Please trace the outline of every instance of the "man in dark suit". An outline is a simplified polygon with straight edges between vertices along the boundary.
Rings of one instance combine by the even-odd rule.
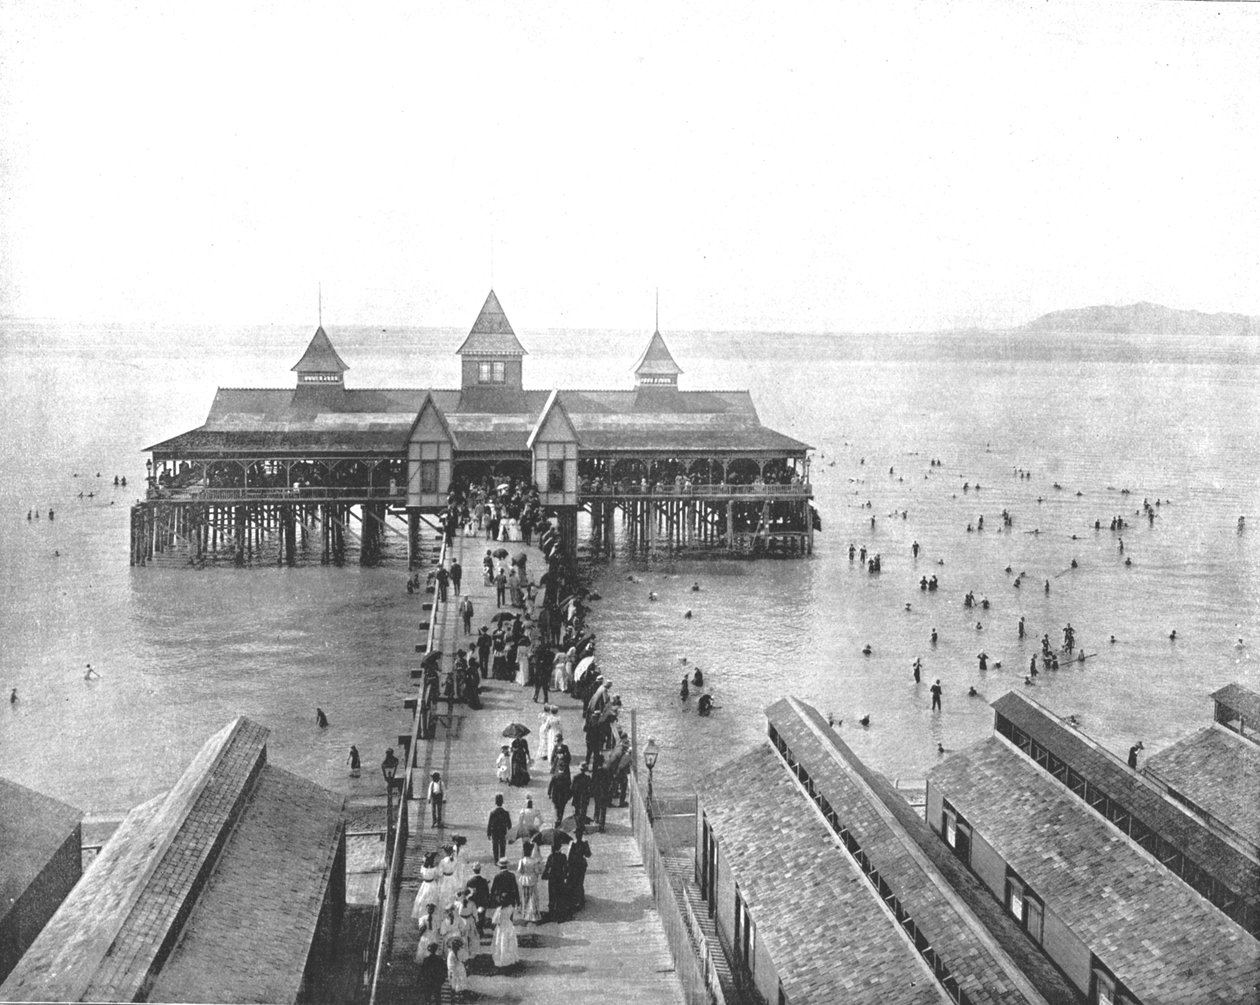
[[[490,886],[490,894],[492,903],[499,905],[506,904],[519,905],[520,901],[519,891],[515,875],[508,868],[508,861],[505,857],[498,860],[499,869]]]
[[[507,835],[512,826],[510,814],[503,807],[503,797],[501,793],[495,796],[495,807],[489,815],[486,833],[492,844],[492,858],[496,862],[505,856],[506,852]]]
[[[485,877],[481,875],[482,863],[475,863],[472,868],[474,874],[468,879],[467,887],[471,892],[471,900],[477,906],[476,923],[479,934],[483,934],[487,908],[491,905],[490,887]]]
[[[440,1002],[442,989],[448,977],[448,971],[446,963],[438,953],[438,943],[431,943],[428,947],[428,955],[419,963],[418,982],[422,1003],[432,1003],[436,1005]]]

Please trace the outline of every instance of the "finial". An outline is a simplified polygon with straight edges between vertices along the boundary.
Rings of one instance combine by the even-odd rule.
[[[659,285],[656,289],[656,300],[655,323],[655,332],[659,335]]]
[[[322,328],[322,282],[317,284],[318,298],[318,326]]]

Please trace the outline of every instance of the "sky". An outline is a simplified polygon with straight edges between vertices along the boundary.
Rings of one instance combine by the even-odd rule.
[[[1057,308],[1148,300],[1179,308],[1260,313],[1260,5],[1243,3],[707,3],[217,3],[0,1],[0,315],[108,322],[310,325],[321,285],[325,323],[468,327],[492,284],[517,329],[600,327],[650,331],[659,288],[662,330],[900,331],[1015,325]]]

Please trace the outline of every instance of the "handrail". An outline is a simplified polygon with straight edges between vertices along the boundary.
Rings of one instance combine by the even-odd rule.
[[[405,489],[398,486],[323,486],[223,487],[192,485],[173,489],[168,488],[150,489],[147,497],[152,500],[213,502],[278,501],[309,502],[350,499],[369,499],[400,502],[406,499]]]
[[[671,485],[650,486],[645,490],[639,484],[628,483],[619,487],[615,485],[605,485],[597,489],[590,486],[579,487],[578,498],[593,497],[624,496],[629,495],[644,498],[666,497],[672,499],[699,497],[751,496],[756,497],[792,497],[813,496],[812,483],[788,484],[738,485],[729,484],[717,485],[693,485],[681,488]]]
[[[377,948],[369,1001],[370,1005],[375,1005],[387,948],[392,946],[395,916],[407,836],[406,816],[407,794],[411,787],[412,776],[417,767],[419,742],[428,710],[427,688],[422,678],[419,688],[407,756],[407,770],[399,800],[397,823],[395,829],[395,844],[382,882],[387,884],[385,907]],[[425,653],[432,653],[440,601],[436,592],[426,637]],[[438,567],[444,566],[447,554],[447,541],[444,532],[439,556]]]

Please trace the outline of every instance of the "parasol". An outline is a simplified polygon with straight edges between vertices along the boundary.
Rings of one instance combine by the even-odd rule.
[[[512,612],[499,612],[491,618],[491,622],[496,624],[505,621],[512,621],[517,616]]]
[[[583,678],[587,672],[593,668],[595,663],[595,659],[592,655],[582,659],[575,668],[574,675],[575,680],[579,680]]]
[[[509,553],[506,548],[497,548],[493,553],[494,557],[502,559],[508,557]]]
[[[514,722],[505,727],[501,735],[505,737],[518,738],[531,734],[531,730],[523,724]]]
[[[556,828],[548,828],[538,832],[534,837],[535,845],[546,846],[551,846],[557,837],[562,844],[567,844],[573,841],[572,835],[562,829]]]

